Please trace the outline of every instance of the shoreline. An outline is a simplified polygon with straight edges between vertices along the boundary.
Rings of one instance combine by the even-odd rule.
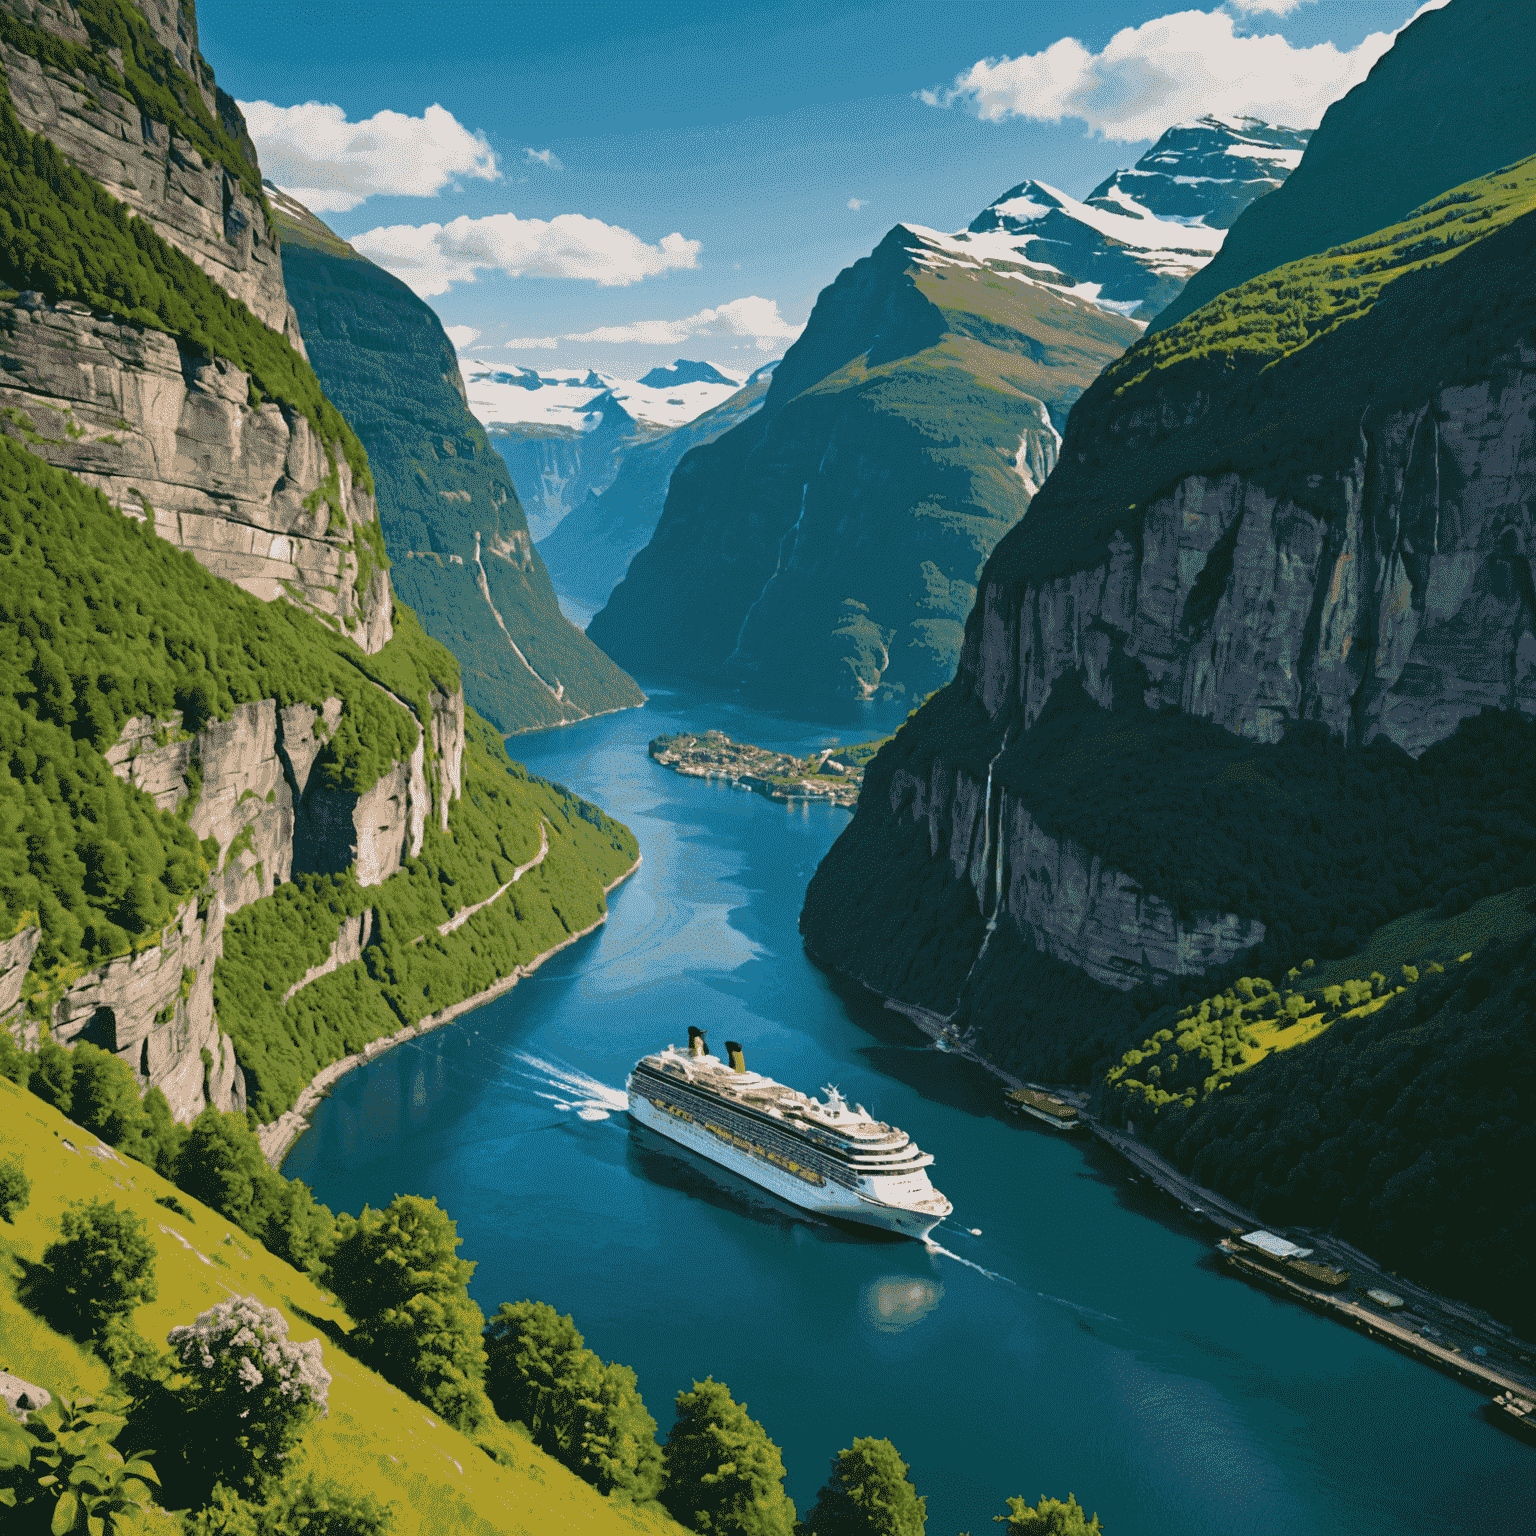
[[[1495,1320],[1473,1316],[1472,1304],[1439,1294],[1384,1269],[1376,1260],[1339,1238],[1308,1231],[1309,1240],[1335,1249],[1347,1268],[1369,1270],[1368,1282],[1401,1293],[1416,1312],[1432,1311],[1443,1327],[1435,1329],[1436,1338],[1426,1337],[1400,1322],[1368,1310],[1356,1296],[1334,1296],[1266,1272],[1245,1277],[1283,1298],[1305,1306],[1491,1396],[1510,1389],[1527,1398],[1536,1395],[1536,1367],[1517,1358],[1530,1348],[1518,1335],[1504,1335]],[[1078,1103],[1079,1117],[1100,1144],[1124,1159],[1135,1171],[1178,1203],[1185,1213],[1225,1230],[1229,1222],[1250,1231],[1267,1227],[1260,1218],[1182,1175],[1146,1144],[1106,1125],[1086,1112],[1087,1094],[1075,1086],[1065,1092]],[[967,1059],[1013,1089],[1026,1084],[947,1032],[950,1019],[929,1009],[892,999],[862,980],[827,966],[831,973],[857,985],[888,1010],[902,1015],[949,1053]],[[1460,1328],[1464,1335],[1515,1357],[1495,1364],[1450,1347],[1445,1327]],[[1238,1266],[1226,1264],[1222,1267],[1237,1275]],[[1217,1261],[1225,1257],[1213,1249]]]
[[[485,989],[378,1040],[369,1042],[362,1050],[321,1068],[301,1092],[293,1107],[276,1120],[257,1127],[256,1134],[267,1164],[278,1172],[289,1150],[309,1126],[310,1115],[326,1096],[331,1086],[348,1072],[375,1059],[389,1049],[449,1023],[504,994],[543,965],[551,957],[605,925],[608,915],[606,908],[595,922],[567,937],[524,964],[515,965],[510,973]],[[644,855],[602,888],[605,897],[640,869]]]

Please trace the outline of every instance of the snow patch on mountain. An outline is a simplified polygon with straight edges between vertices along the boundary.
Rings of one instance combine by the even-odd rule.
[[[499,366],[483,359],[463,359],[461,364],[471,411],[487,427],[530,427],[565,435],[581,435],[595,430],[604,420],[602,401],[608,396],[643,428],[664,430],[685,424],[724,401],[740,388],[745,378],[709,364],[677,362],[678,373],[707,368],[711,377],[656,383],[626,380],[594,370],[544,373],[531,368]],[[650,381],[673,370],[655,369],[645,376]]]

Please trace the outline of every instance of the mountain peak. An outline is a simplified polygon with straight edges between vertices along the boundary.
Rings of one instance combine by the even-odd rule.
[[[641,377],[637,382],[647,388],[664,389],[687,384],[700,383],[735,385],[737,382],[707,362],[679,359],[669,366],[657,366]]]

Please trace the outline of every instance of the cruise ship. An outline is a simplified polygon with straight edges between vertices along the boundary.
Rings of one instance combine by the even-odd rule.
[[[638,1060],[627,1081],[629,1112],[637,1121],[804,1209],[922,1239],[953,1210],[950,1202],[931,1185],[927,1171],[933,1160],[902,1131],[876,1119],[859,1105],[849,1105],[833,1086],[824,1087],[825,1102],[805,1095],[746,1068],[741,1044],[727,1041],[728,1063],[709,1053],[703,1030],[690,1026],[687,1050],[673,1046]]]

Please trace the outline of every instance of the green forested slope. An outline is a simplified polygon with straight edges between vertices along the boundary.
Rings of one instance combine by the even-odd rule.
[[[729,679],[796,703],[888,696],[923,697],[952,676],[980,568],[998,541],[1022,517],[1054,451],[1053,429],[1097,372],[1140,334],[1132,323],[1044,285],[1016,280],[931,249],[920,235],[900,227],[823,291],[805,331],[779,365],[761,411],[678,464],[657,530],[587,631],[625,666],[658,674]]]
[[[461,662],[467,698],[504,733],[550,725],[642,702],[637,686],[561,615],[543,563],[534,548],[508,472],[464,402],[457,359],[436,315],[405,284],[357,254],[292,199],[273,193],[287,287],[313,364],[369,450],[385,541],[393,556],[392,579],[401,597],[415,608],[428,632],[448,646]],[[489,597],[478,587],[482,570]]]
[[[1536,116],[1530,109],[1536,86],[1536,11],[1524,0],[1454,0],[1419,17],[1399,35],[1365,80],[1327,110],[1297,169],[1280,188],[1250,205],[1233,226],[1218,254],[1152,324],[1153,332],[1173,326],[1218,295],[1276,267],[1396,223],[1444,190],[1536,152]]]

